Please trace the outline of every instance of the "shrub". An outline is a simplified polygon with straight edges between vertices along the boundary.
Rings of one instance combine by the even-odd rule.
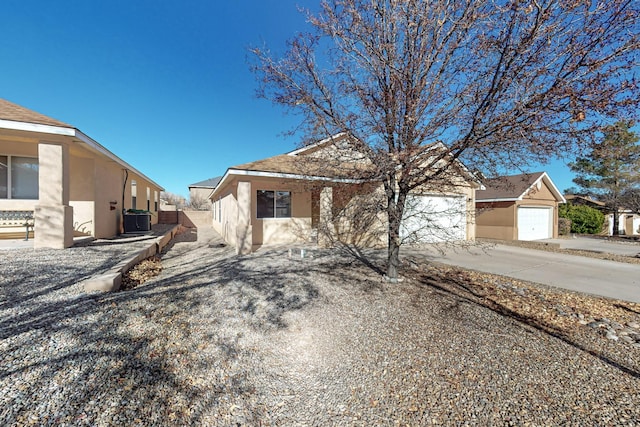
[[[560,206],[559,211],[559,217],[571,220],[571,232],[582,234],[596,234],[601,232],[603,228],[605,217],[603,213],[596,209],[582,205],[565,204]]]
[[[570,234],[571,230],[572,222],[570,219],[566,218],[559,218],[558,223],[558,231],[559,235],[566,235]]]

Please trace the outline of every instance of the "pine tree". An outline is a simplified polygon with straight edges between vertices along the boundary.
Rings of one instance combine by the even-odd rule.
[[[620,121],[604,129],[602,139],[594,145],[585,157],[581,157],[569,165],[572,171],[577,174],[573,181],[587,194],[604,202],[614,215],[613,222],[613,235],[619,234],[619,212],[624,200],[623,195],[636,188],[640,185],[640,147],[637,143],[640,139],[631,129],[634,123],[626,121]]]

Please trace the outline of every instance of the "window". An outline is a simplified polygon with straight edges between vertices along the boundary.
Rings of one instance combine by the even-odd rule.
[[[154,211],[157,212],[158,210],[158,192],[156,191],[154,191]]]
[[[291,193],[287,191],[277,191],[257,190],[257,218],[291,218]]]
[[[0,156],[0,198],[4,199],[8,198],[8,169],[9,171],[8,164],[8,156]]]
[[[0,198],[7,199],[30,199],[34,200],[38,199],[39,189],[39,167],[37,158],[22,157],[14,156],[0,156]]]
[[[131,194],[132,200],[131,204],[131,209],[136,209],[137,203],[137,184],[135,180],[132,180],[131,185]]]
[[[150,211],[150,189],[151,188],[147,187],[147,205],[146,210],[149,211]]]

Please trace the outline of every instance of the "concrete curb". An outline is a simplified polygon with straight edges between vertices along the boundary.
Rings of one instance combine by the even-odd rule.
[[[164,247],[168,245],[177,233],[180,226],[178,224],[163,235],[151,240],[148,246],[137,254],[122,261],[113,267],[108,272],[94,276],[82,282],[83,287],[85,292],[91,292],[95,291],[110,292],[118,291],[121,287],[123,275],[134,266],[143,260],[153,256],[161,252]]]

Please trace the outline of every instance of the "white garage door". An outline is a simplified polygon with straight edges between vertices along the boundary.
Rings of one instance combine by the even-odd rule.
[[[466,209],[466,196],[408,195],[400,231],[400,235],[404,243],[433,243],[447,241],[457,241],[466,239],[467,214]]]
[[[534,240],[552,238],[552,208],[546,207],[518,207],[517,215],[518,227],[518,240]]]

